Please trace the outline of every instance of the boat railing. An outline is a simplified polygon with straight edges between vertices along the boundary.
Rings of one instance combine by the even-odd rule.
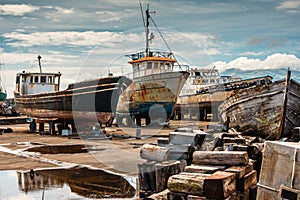
[[[134,78],[155,74],[165,73],[169,72],[184,71],[188,71],[189,66],[187,65],[176,65],[167,67],[162,67],[147,69],[136,69],[132,72],[130,72],[123,75],[126,76],[131,79]]]
[[[154,51],[150,51],[148,57],[156,57],[169,58],[173,58],[173,53],[169,52]],[[126,55],[126,56],[131,58],[133,60],[137,60],[142,58],[147,57],[147,52],[145,51],[141,52],[140,52],[132,54]]]

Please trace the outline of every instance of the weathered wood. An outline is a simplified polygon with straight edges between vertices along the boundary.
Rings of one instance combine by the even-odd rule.
[[[208,133],[206,133],[202,131],[198,131],[196,132],[190,132],[192,133],[186,132],[170,132],[169,135],[169,143],[172,144],[176,145],[189,144],[193,147],[196,146],[201,146],[207,134]]]
[[[252,186],[256,184],[257,184],[257,173],[254,169],[253,171],[247,174],[243,177],[238,180],[237,185],[237,189],[238,191],[242,191],[242,192],[247,190]]]
[[[253,169],[253,164],[251,163],[246,164],[248,165],[242,166],[232,166],[226,169],[225,171],[228,172],[235,173],[237,177],[237,179],[241,179],[242,178],[247,174],[251,173]]]
[[[289,91],[286,98],[287,99],[286,108],[286,115],[281,115],[285,94],[285,80],[280,80],[271,84],[258,86],[239,90],[220,104],[219,109],[219,115],[224,123],[227,119],[227,117],[230,117],[230,127],[239,127],[239,130],[245,133],[256,133],[260,136],[270,139],[275,139],[278,137],[279,129],[283,130],[284,132],[281,136],[288,136],[293,128],[300,125],[300,119],[299,98],[300,100],[299,90],[300,86],[298,82],[290,79],[289,86]],[[285,128],[279,128],[280,124]]]
[[[214,199],[223,199],[228,197],[236,191],[236,178],[234,173],[219,171],[218,171],[205,178],[204,183],[205,196],[209,199],[209,198]]]
[[[162,163],[157,163],[155,166],[156,188],[155,192],[160,192],[166,189],[167,187],[167,183],[170,176],[177,174],[183,171],[185,166],[186,166],[186,162],[184,161],[166,161]]]
[[[187,198],[187,194],[183,193],[179,193],[169,192],[167,195],[167,199],[170,200],[186,200]]]
[[[199,195],[203,195],[204,191],[204,190],[203,186],[205,178],[209,176],[208,174],[193,173],[189,173],[183,172],[182,173],[175,175],[171,176],[168,181],[168,189],[173,192],[187,193],[190,194]]]
[[[138,170],[139,186],[140,190],[147,191],[155,191],[156,187],[155,168],[155,163],[153,160],[152,162],[140,163],[138,165]]]
[[[265,141],[265,147],[263,153],[263,157],[260,174],[259,183],[263,187],[268,187],[273,189],[279,191],[281,184],[283,184],[287,186],[291,186],[296,189],[300,190],[300,143],[283,142],[279,142]]]
[[[287,199],[300,200],[300,190],[298,190],[288,187],[284,185],[281,185],[280,189],[279,196],[281,199]]]
[[[191,166],[187,166],[184,170],[184,172],[195,173],[210,174],[212,174],[218,170],[220,169],[217,167],[210,166],[196,165],[189,165]]]
[[[187,198],[187,200],[206,200],[206,197],[204,196],[198,196],[192,195],[188,195]]]
[[[247,151],[248,146],[244,145],[237,144],[233,145],[233,151]],[[249,154],[248,155],[250,158]]]
[[[158,193],[153,194],[146,198],[143,199],[152,200],[166,200],[168,199],[167,195],[170,191],[167,189],[163,191]]]
[[[169,144],[169,138],[158,138],[157,141],[157,145],[161,147],[164,147]]]
[[[245,138],[236,138],[228,137],[224,137],[223,139],[223,143],[230,143],[241,144],[245,144]]]
[[[164,161],[168,158],[169,150],[166,148],[153,145],[148,144],[144,144],[141,148],[140,153],[140,157],[149,161],[163,162]]]
[[[258,186],[257,190],[257,194],[256,199],[258,200],[262,199],[263,200],[273,200],[278,199],[279,193],[277,191],[270,189],[260,186]]]
[[[231,165],[229,166],[236,165],[247,165],[249,161],[248,155],[247,152],[233,151],[195,151],[193,154],[193,162],[194,164],[205,165]]]

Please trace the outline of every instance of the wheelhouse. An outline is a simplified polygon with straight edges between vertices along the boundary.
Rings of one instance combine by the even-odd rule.
[[[27,95],[44,93],[51,92],[59,91],[60,79],[61,74],[60,72],[56,73],[31,73],[23,71],[22,73],[18,73],[16,77],[16,92],[20,93],[20,95]]]

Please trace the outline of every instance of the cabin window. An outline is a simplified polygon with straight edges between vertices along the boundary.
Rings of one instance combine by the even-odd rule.
[[[25,83],[26,81],[26,79],[23,75],[22,77],[22,83]]]
[[[46,76],[41,76],[41,83],[46,83]]]
[[[33,83],[33,76],[30,76],[30,83]]]
[[[170,64],[168,63],[166,63],[165,66],[165,70],[168,70],[170,68]]]
[[[152,69],[152,62],[148,62],[147,65],[147,69]]]
[[[158,69],[158,63],[154,63],[154,69]]]
[[[199,76],[200,78],[200,75],[201,77],[200,72],[195,72],[195,76]]]
[[[164,63],[160,63],[160,69],[163,70],[164,68]]]
[[[48,83],[52,83],[53,81],[53,80],[52,76],[48,76]]]
[[[215,80],[214,79],[210,79],[210,83],[215,83]]]
[[[34,77],[34,82],[37,83],[39,82],[39,77],[37,76]]]

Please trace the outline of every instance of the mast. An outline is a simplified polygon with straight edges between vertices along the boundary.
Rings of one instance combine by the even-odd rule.
[[[146,15],[146,28],[145,26],[146,32],[146,55],[148,58],[149,54],[149,50],[150,52],[149,47],[149,21],[150,17],[149,8],[149,3],[147,6],[147,10],[145,11]]]
[[[41,60],[42,57],[40,55],[36,58],[38,58],[39,65],[40,73],[42,73]]]

